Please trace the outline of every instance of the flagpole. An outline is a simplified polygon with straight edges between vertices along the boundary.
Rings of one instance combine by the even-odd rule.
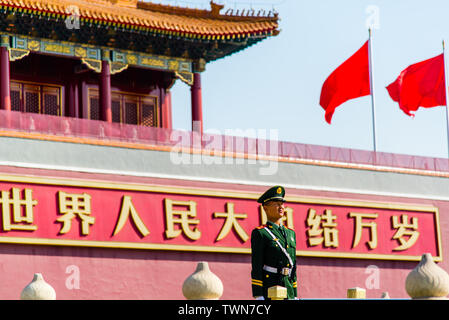
[[[371,98],[372,110],[373,132],[373,140],[374,160],[374,164],[376,164],[377,160],[376,154],[377,150],[376,131],[376,126],[375,107],[374,88],[373,81],[373,77],[372,48],[372,31],[371,27],[368,29],[369,33],[369,41],[368,45],[369,49],[369,58],[368,56],[369,64],[369,76],[370,86]]]
[[[444,76],[446,103],[446,112],[447,136],[447,140],[448,156],[449,158],[449,114],[448,110],[449,106],[448,102],[449,98],[448,89],[448,85],[447,78],[448,80],[447,73],[447,66],[446,61],[445,46],[445,42],[443,39],[442,43],[443,49],[443,56],[444,72]]]

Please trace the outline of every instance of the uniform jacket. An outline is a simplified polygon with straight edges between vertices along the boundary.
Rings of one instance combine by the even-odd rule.
[[[288,299],[294,299],[297,295],[296,255],[296,233],[291,229],[283,227],[287,236],[285,238],[280,231],[280,227],[273,223],[268,221],[267,224],[254,229],[251,234],[252,268],[251,274],[252,280],[252,293],[254,297],[259,296],[263,296],[267,299],[268,288],[277,285],[287,288]],[[286,268],[292,268],[291,276],[287,276],[277,273],[269,272],[263,269],[264,265],[277,269]],[[291,265],[288,259],[271,235],[263,228],[267,227],[279,241],[280,245],[284,247],[291,258],[293,265]]]

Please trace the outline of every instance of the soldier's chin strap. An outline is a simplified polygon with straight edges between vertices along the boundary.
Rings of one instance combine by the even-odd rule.
[[[273,233],[266,227],[263,228],[270,234],[273,239],[278,245],[279,247],[288,259],[289,262],[293,269],[294,265],[293,262],[290,256],[286,250],[279,242],[279,241]]]

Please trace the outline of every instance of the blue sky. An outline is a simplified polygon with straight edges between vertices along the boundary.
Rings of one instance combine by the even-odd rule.
[[[225,4],[227,8],[275,9],[279,13],[281,33],[243,51],[208,64],[202,76],[202,86],[204,130],[225,133],[225,130],[266,130],[277,130],[278,140],[365,150],[373,150],[373,138],[371,100],[368,96],[349,101],[337,108],[330,126],[324,119],[324,110],[318,105],[322,85],[329,74],[361,46],[368,38],[367,22],[374,23],[373,38],[373,57],[374,91],[376,103],[376,123],[377,151],[444,158],[448,158],[446,109],[442,106],[429,109],[419,109],[414,119],[405,115],[389,96],[385,87],[396,79],[400,72],[411,64],[436,56],[442,52],[442,39],[449,43],[449,2],[445,0],[318,0],[314,1],[282,0],[232,1],[222,0],[217,2]],[[191,130],[190,88],[178,81],[172,89],[173,111],[173,125],[175,129]],[[209,8],[209,0],[156,0],[152,2],[199,8]]]

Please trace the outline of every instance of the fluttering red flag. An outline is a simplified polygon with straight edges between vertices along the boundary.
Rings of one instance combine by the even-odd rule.
[[[398,103],[403,112],[410,116],[414,116],[414,112],[420,107],[430,108],[431,107],[446,105],[445,83],[444,70],[444,55],[442,54],[437,56],[411,65],[402,71],[395,81],[386,87],[391,98]]]
[[[334,112],[337,107],[348,100],[368,95],[370,94],[369,64],[368,41],[356,52],[329,75],[322,86],[320,100],[320,104],[325,111],[325,119],[330,124]]]

